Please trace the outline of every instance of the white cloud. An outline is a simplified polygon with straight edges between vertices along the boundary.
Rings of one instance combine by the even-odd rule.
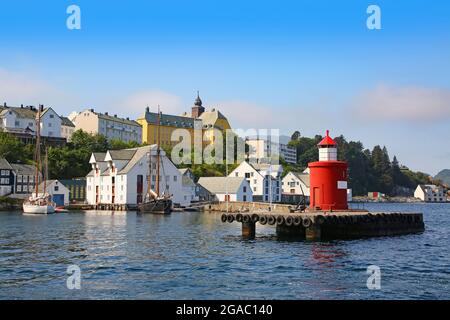
[[[413,87],[393,87],[381,85],[373,89],[365,92],[356,98],[351,108],[355,113],[357,117],[369,120],[404,121],[427,121],[446,120],[450,119],[450,90],[433,88]]]
[[[21,73],[13,72],[0,68],[0,97],[9,105],[28,104],[32,105],[42,103],[48,103],[49,99],[54,100],[54,95],[61,95],[57,90],[44,80],[38,78],[30,75],[26,75]]]
[[[147,89],[149,90],[144,90],[133,93],[124,99],[116,108],[119,109],[123,112],[131,113],[141,117],[146,107],[149,106],[152,111],[157,111],[157,106],[159,105],[163,113],[169,114],[173,114],[177,115],[190,110],[184,110],[186,109],[179,97],[173,94],[157,89]]]

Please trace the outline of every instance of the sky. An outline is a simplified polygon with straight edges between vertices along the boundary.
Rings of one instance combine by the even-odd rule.
[[[63,115],[89,108],[123,117],[137,118],[142,115],[146,106],[156,110],[158,103],[164,113],[180,114],[191,109],[198,89],[206,109],[217,108],[228,118],[233,128],[278,129],[288,136],[298,129],[303,137],[323,134],[328,128],[333,136],[343,135],[349,140],[360,140],[367,149],[379,144],[388,148],[391,158],[395,155],[403,165],[434,175],[444,168],[450,167],[450,2],[443,0],[430,1],[416,0],[327,1],[323,0],[287,1],[242,0],[102,1],[83,0],[27,1],[0,1],[0,102],[10,105],[46,105]],[[381,9],[381,30],[369,30],[366,24],[369,14],[365,11],[373,3]],[[78,5],[81,11],[81,30],[67,29],[67,6]]]

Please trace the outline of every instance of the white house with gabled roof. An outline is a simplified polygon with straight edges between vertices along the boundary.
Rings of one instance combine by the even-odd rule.
[[[201,177],[198,182],[198,184],[208,191],[212,195],[213,199],[207,199],[213,201],[232,201],[253,202],[253,196],[252,191],[248,182],[245,178],[239,177]]]
[[[240,165],[229,174],[229,177],[243,177],[248,181],[253,193],[253,201],[274,202],[280,202],[282,189],[281,186],[281,176],[283,169],[281,165],[276,165],[256,163],[250,163],[247,161],[243,161]]]
[[[425,185],[419,184],[416,189],[414,193],[414,197],[419,199],[425,202],[447,202],[447,195],[443,187],[434,185]]]
[[[110,150],[105,153],[94,153],[91,155],[90,162],[92,169],[87,176],[87,186],[86,190],[87,202],[90,204],[112,204],[135,205],[142,203],[149,188],[154,191],[156,190],[156,165],[157,145],[151,145],[137,148],[118,150]],[[160,155],[160,194],[173,194],[173,204],[178,204],[182,206],[186,206],[190,204],[190,199],[185,199],[182,187],[182,176],[180,172],[166,155],[162,149]],[[150,179],[150,187],[148,182]]]
[[[290,194],[303,195],[309,197],[310,195],[310,178],[309,174],[305,173],[298,173],[290,171],[282,180],[282,192],[286,194]]]

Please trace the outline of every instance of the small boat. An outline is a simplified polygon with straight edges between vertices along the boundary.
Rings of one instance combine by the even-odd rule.
[[[157,129],[158,137],[157,143],[156,166],[156,192],[151,189],[151,174],[152,170],[151,165],[152,163],[151,158],[152,160],[151,149],[149,155],[149,172],[147,184],[148,185],[147,192],[144,198],[143,202],[138,205],[138,211],[142,213],[169,214],[172,212],[172,196],[166,192],[162,195],[160,195],[160,183],[159,179],[160,175],[160,168],[162,165],[163,174],[165,178],[163,164],[160,159],[160,118],[161,114],[158,107]]]
[[[30,197],[28,201],[23,203],[23,211],[24,213],[33,214],[50,214],[55,213],[55,207],[53,203],[49,200],[50,196],[48,195],[43,195],[45,196],[41,196],[38,198],[34,198]]]
[[[40,151],[41,147],[40,140],[40,134],[41,112],[44,106],[39,106],[38,111],[36,118],[36,126],[37,130],[36,135],[35,163],[36,172],[35,177],[35,192],[30,196],[28,200],[23,203],[23,212],[29,214],[51,214],[55,212],[56,205],[51,201],[51,197],[46,191],[46,179],[44,179],[44,185],[42,194],[39,193],[39,186],[40,158]],[[46,163],[47,166],[47,160]]]

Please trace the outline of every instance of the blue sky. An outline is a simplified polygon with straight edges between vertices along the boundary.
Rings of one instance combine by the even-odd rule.
[[[178,113],[189,110],[198,89],[207,108],[217,107],[228,117],[234,128],[278,128],[287,135],[298,129],[305,137],[323,133],[328,127],[333,135],[342,134],[349,139],[360,140],[370,149],[376,144],[386,145],[391,154],[413,169],[434,174],[444,168],[450,168],[450,147],[446,140],[450,132],[450,3],[443,1],[396,1],[222,1],[76,1],[2,1],[0,6],[0,98],[10,104],[47,104],[62,114],[88,107],[132,117],[141,115],[146,105],[155,106],[159,103],[165,112]],[[382,30],[368,30],[366,26],[366,9],[372,3],[381,7]],[[66,25],[66,9],[71,3],[81,7],[81,30],[67,30]]]

